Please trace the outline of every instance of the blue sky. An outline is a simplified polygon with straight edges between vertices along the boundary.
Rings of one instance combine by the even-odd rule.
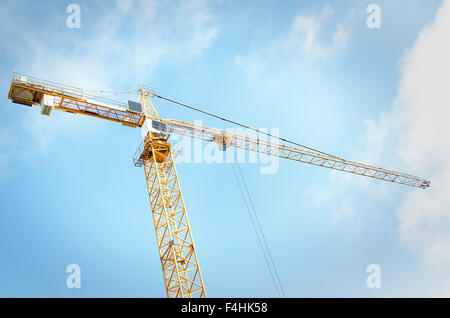
[[[81,28],[66,27],[68,1],[19,1],[3,3],[0,15],[0,89],[4,92],[0,105],[0,297],[161,297],[165,295],[143,169],[133,167],[132,156],[140,142],[140,131],[97,119],[55,112],[49,117],[41,116],[37,106],[31,109],[13,104],[7,98],[12,70],[87,89],[123,90],[134,89],[141,83],[154,87],[158,93],[259,128],[278,128],[281,136],[346,158],[431,178],[432,189],[421,190],[369,180],[281,159],[276,174],[260,174],[261,164],[245,163],[241,165],[287,296],[364,297],[431,296],[450,295],[449,214],[445,180],[450,180],[449,149],[442,137],[450,132],[441,119],[446,117],[449,97],[445,83],[449,12],[449,1],[379,1],[382,23],[378,30],[366,27],[368,1],[216,1],[126,1],[108,2],[80,1]],[[229,163],[179,163],[177,167],[208,297],[276,297],[275,292]],[[163,117],[189,121],[202,120],[205,125],[225,129],[228,125],[157,99],[153,102]],[[81,265],[81,289],[67,289],[65,268],[72,263]],[[380,264],[382,286],[378,289],[366,288],[367,265]],[[124,101],[131,96],[116,95],[111,98]]]

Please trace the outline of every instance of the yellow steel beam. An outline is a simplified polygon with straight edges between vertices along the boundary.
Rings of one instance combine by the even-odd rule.
[[[220,130],[171,119],[162,119],[158,118],[157,120],[167,125],[167,132],[186,136],[211,142],[217,142],[223,151],[227,147],[233,147],[279,157],[323,167],[386,181],[424,189],[430,186],[430,181],[426,179],[416,176],[361,163],[303,149],[261,139],[232,133]]]
[[[143,162],[157,241],[167,297],[173,298],[202,297],[206,297],[206,293],[191,232],[187,214],[179,183],[178,177],[174,163],[170,144],[158,138],[152,138],[149,134],[146,140],[145,155]]]
[[[62,85],[53,84],[53,83],[14,74],[12,80],[8,98],[16,102],[30,105],[40,105],[43,94],[53,96],[55,101],[55,109],[72,113],[76,113],[121,123],[127,126],[136,127],[141,127],[145,119],[145,115],[132,112],[125,109],[125,105],[117,103],[118,106],[112,105],[113,101],[108,100],[84,94],[82,90]],[[97,98],[100,100],[91,100],[86,97]]]

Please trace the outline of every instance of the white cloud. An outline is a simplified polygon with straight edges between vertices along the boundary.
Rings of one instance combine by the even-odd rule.
[[[258,77],[261,73],[265,72],[268,66],[272,67],[280,64],[280,60],[284,61],[281,64],[289,68],[293,66],[298,67],[318,60],[322,61],[332,57],[336,57],[345,53],[351,34],[349,26],[353,18],[353,10],[340,22],[333,24],[332,19],[334,15],[334,11],[329,6],[325,6],[320,13],[314,14],[309,14],[299,13],[293,20],[289,29],[286,34],[270,40],[263,45],[244,55],[237,55],[235,61],[239,65],[243,68],[247,75]]]
[[[63,7],[59,12],[56,8],[49,9],[46,18],[49,23],[41,24],[36,29],[26,17],[16,22],[13,12],[20,11],[19,4],[9,4],[4,6],[0,15],[0,45],[6,54],[13,56],[18,71],[88,89],[105,89],[130,84],[134,89],[137,81],[148,80],[161,64],[172,64],[183,63],[200,54],[211,45],[220,30],[217,21],[207,2],[202,0],[190,1],[167,2],[136,0],[117,0],[115,4],[98,4],[91,7],[81,5],[81,17],[82,23],[80,29],[67,29],[65,19],[68,15]]]
[[[311,61],[317,59],[324,59],[341,54],[345,50],[349,37],[349,30],[344,27],[342,23],[337,23],[334,30],[332,32],[331,40],[327,42],[322,41],[320,37],[322,29],[334,14],[334,12],[330,7],[326,6],[319,15],[306,15],[300,14],[295,18],[290,30],[289,36],[285,39],[284,43],[285,47],[299,51],[302,51],[305,56]]]
[[[190,2],[184,2],[181,8],[182,12],[187,15],[192,22],[192,39],[189,43],[188,48],[188,54],[194,55],[199,54],[210,45],[211,41],[217,36],[218,32],[218,26],[211,23],[214,21],[214,17],[210,11],[208,10],[203,1],[192,1]]]
[[[446,0],[440,7],[433,23],[424,27],[411,49],[407,51],[402,61],[402,76],[399,84],[398,93],[391,109],[381,114],[378,120],[365,120],[366,132],[362,139],[363,146],[354,157],[361,161],[416,174],[431,179],[431,188],[424,190],[411,188],[400,200],[397,207],[398,235],[400,244],[420,256],[423,261],[423,266],[419,266],[422,275],[430,278],[425,282],[420,278],[410,277],[410,284],[422,284],[419,295],[438,296],[448,295],[450,291],[450,275],[445,270],[450,264],[450,129],[449,121],[450,115],[450,93],[448,75],[450,71],[450,44],[448,38],[450,27],[450,1]],[[342,178],[338,180],[331,178],[329,186],[325,186],[322,192],[332,192],[335,187],[354,192],[365,188],[364,192],[377,197],[380,202],[392,198],[392,185],[381,182],[368,183],[362,178]],[[346,200],[339,197],[339,190],[335,196],[322,196],[316,198],[324,199],[321,203],[337,205],[341,201],[345,204]],[[358,215],[364,211],[364,207],[358,207]]]
[[[450,263],[450,162],[450,126],[447,121],[450,116],[450,91],[448,85],[450,46],[448,39],[448,30],[450,30],[450,2],[446,1],[440,8],[432,25],[426,26],[420,33],[413,47],[407,53],[403,62],[404,68],[397,98],[391,111],[387,112],[375,127],[379,141],[383,148],[394,149],[394,158],[416,173],[431,177],[431,188],[424,191],[412,191],[407,194],[398,211],[398,218],[400,223],[399,232],[402,243],[421,253],[426,261],[431,264]]]
[[[53,24],[49,30],[44,29],[30,41],[29,51],[36,53],[27,55],[31,65],[27,65],[27,69],[42,77],[70,83],[85,88],[107,88],[129,82],[136,85],[135,80],[147,80],[161,64],[181,63],[201,54],[217,36],[219,28],[206,1],[182,1],[178,3],[136,0],[118,0],[116,5],[106,7],[100,12],[95,12],[100,16],[97,22],[95,15],[82,8],[81,15],[83,21],[81,30],[69,30],[63,26],[58,27]],[[69,36],[71,43],[66,43]]]

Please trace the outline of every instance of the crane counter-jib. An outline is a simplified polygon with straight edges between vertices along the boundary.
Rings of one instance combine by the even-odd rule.
[[[18,77],[13,77],[8,97],[11,100],[16,103],[28,106],[38,105],[42,108],[41,113],[48,116],[53,108],[63,111],[82,114],[105,119],[117,122],[127,126],[136,127],[141,127],[145,119],[145,114],[127,110],[125,103],[120,103],[83,93],[83,91],[75,88],[50,85],[42,83],[38,81],[31,80],[23,76]]]

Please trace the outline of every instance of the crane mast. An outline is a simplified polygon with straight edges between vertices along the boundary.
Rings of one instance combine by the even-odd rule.
[[[171,148],[171,144],[167,141],[168,135],[161,133],[148,131],[140,148],[139,159],[135,166],[144,166],[146,180],[149,196],[167,297],[206,297],[205,289],[183,198]],[[15,103],[29,106],[40,105],[42,115],[50,115],[53,109],[76,114],[81,114],[120,123],[130,127],[143,127],[147,117],[159,119],[158,113],[151,103],[149,98],[150,92],[145,89],[139,89],[139,99],[144,112],[129,111],[126,104],[91,95],[87,92],[77,88],[14,73],[8,97]]]
[[[14,73],[8,97],[15,103],[29,106],[40,105],[42,115],[49,115],[53,109],[76,114],[81,114],[120,123],[129,127],[140,127],[144,133],[142,141],[133,158],[135,165],[144,169],[160,258],[167,297],[206,297],[204,284],[192,235],[175,165],[172,146],[168,141],[170,134],[175,134],[217,143],[221,151],[230,147],[252,151],[363,176],[424,189],[430,186],[430,180],[415,176],[344,159],[321,152],[311,151],[301,147],[295,147],[241,135],[171,119],[162,119],[149,99],[157,94],[143,87],[139,88],[139,103],[130,101],[126,104],[94,96],[80,89]],[[138,110],[131,108],[132,103],[138,104]]]
[[[206,294],[192,235],[176,169],[172,152],[171,145],[167,140],[167,136],[162,133],[148,132],[144,139],[142,151],[139,156],[140,160],[137,166],[143,165],[145,174],[157,240],[167,297],[206,297]],[[140,99],[146,114],[155,118],[159,118],[158,114],[149,99],[148,91],[140,89]]]

